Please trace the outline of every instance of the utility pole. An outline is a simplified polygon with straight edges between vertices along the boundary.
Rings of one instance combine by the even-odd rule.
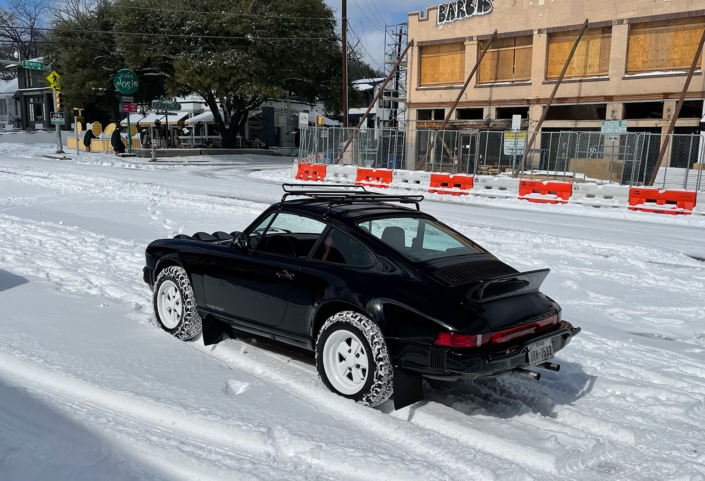
[[[347,0],[342,0],[342,78],[343,85],[342,98],[343,127],[348,127],[347,83],[348,85],[347,78]]]

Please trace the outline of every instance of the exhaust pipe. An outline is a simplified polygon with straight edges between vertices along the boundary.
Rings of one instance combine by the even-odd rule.
[[[541,376],[540,373],[520,368],[515,368],[513,371],[514,373],[534,380],[539,381]]]
[[[556,372],[560,371],[560,365],[555,363],[548,362],[542,363],[544,364],[539,365],[539,367],[552,371]]]

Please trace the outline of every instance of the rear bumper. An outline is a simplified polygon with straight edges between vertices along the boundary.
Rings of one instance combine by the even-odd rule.
[[[568,345],[574,336],[581,332],[581,328],[574,327],[569,323],[562,321],[558,329],[544,335],[531,338],[520,345],[513,348],[508,352],[504,351],[500,353],[486,355],[468,354],[461,350],[434,346],[429,347],[413,346],[409,345],[404,347],[397,358],[403,369],[416,372],[428,378],[451,381],[462,378],[469,379],[506,374],[517,368],[528,366],[528,346],[535,342],[546,339],[550,339],[553,345],[554,354]]]

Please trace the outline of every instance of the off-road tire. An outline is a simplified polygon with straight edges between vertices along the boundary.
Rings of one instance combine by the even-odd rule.
[[[393,393],[393,368],[386,343],[383,335],[377,324],[362,314],[352,311],[342,311],[328,318],[319,331],[316,341],[316,364],[319,377],[322,383],[332,391],[344,397],[352,399],[361,404],[372,407],[378,406],[388,400]],[[335,389],[328,379],[325,371],[323,351],[326,340],[334,332],[339,330],[346,330],[355,334],[362,342],[368,357],[369,370],[366,382],[358,393],[350,395],[344,394]]]
[[[182,267],[176,266],[170,266],[160,271],[154,286],[153,295],[153,305],[156,319],[162,328],[177,338],[186,341],[191,340],[199,336],[202,331],[202,320],[196,309],[196,303],[193,290],[187,273]],[[162,283],[168,279],[175,283],[182,299],[182,304],[183,314],[180,322],[172,329],[167,328],[160,318],[157,302],[159,289]]]

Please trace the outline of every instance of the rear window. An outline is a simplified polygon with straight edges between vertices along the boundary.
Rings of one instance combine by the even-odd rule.
[[[450,256],[479,253],[484,252],[481,248],[451,229],[446,227],[435,221],[427,219],[411,217],[396,217],[370,220],[357,223],[360,228],[367,231],[391,247],[413,260],[421,261]]]

